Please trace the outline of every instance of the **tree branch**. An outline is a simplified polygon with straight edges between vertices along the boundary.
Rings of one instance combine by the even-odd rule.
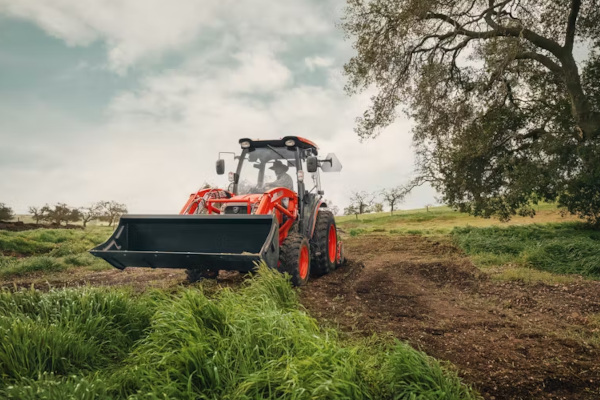
[[[535,52],[524,52],[516,55],[514,59],[527,59],[534,60],[539,62],[545,66],[552,72],[556,74],[563,74],[562,67],[555,62],[549,57]]]
[[[562,46],[556,42],[540,35],[524,27],[508,27],[497,23],[493,18],[493,6],[494,0],[489,0],[490,8],[484,18],[487,23],[494,31],[498,32],[498,36],[522,37],[536,46],[546,50],[554,54],[557,58],[561,59],[564,53],[564,50]]]
[[[570,52],[573,48],[574,41],[576,29],[576,24],[581,4],[581,0],[571,0],[571,9],[569,14],[564,47]]]

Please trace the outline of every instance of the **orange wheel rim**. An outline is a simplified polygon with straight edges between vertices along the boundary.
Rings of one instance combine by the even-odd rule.
[[[302,246],[300,254],[299,265],[299,275],[301,279],[306,279],[307,275],[308,275],[309,261],[309,254],[308,247],[306,246]]]
[[[337,238],[335,226],[332,224],[330,227],[328,234],[328,254],[329,260],[331,263],[335,262],[337,249]]]

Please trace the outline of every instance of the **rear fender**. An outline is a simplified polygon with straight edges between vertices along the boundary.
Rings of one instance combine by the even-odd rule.
[[[310,238],[314,237],[313,236],[316,224],[317,216],[319,211],[322,207],[326,207],[326,205],[322,200],[318,200],[315,204],[314,210],[309,210],[308,216],[309,215],[311,216],[310,217],[307,222],[306,227],[307,236]]]

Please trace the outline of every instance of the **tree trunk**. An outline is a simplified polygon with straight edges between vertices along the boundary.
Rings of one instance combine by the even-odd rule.
[[[590,103],[582,88],[581,81],[577,65],[571,53],[569,53],[561,58],[564,73],[563,76],[566,87],[570,97],[572,114],[580,130],[582,135],[581,139],[590,139],[600,134],[600,113],[594,112]]]

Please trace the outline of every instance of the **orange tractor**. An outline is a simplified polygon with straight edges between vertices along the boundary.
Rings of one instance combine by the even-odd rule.
[[[217,174],[225,174],[225,160],[221,159],[221,154],[233,154],[237,165],[235,172],[228,173],[230,183],[228,189],[206,188],[192,194],[178,215],[124,215],[109,240],[89,251],[119,269],[131,266],[158,268],[186,268],[190,281],[217,276],[219,270],[252,271],[258,261],[263,261],[270,267],[289,274],[294,285],[304,285],[311,275],[323,275],[333,270],[343,262],[342,244],[339,240],[333,214],[322,199],[323,193],[320,182],[320,173],[341,171],[341,165],[333,153],[322,159],[318,158],[318,148],[314,143],[301,137],[288,136],[277,140],[240,139],[241,154],[220,153],[216,165]]]

